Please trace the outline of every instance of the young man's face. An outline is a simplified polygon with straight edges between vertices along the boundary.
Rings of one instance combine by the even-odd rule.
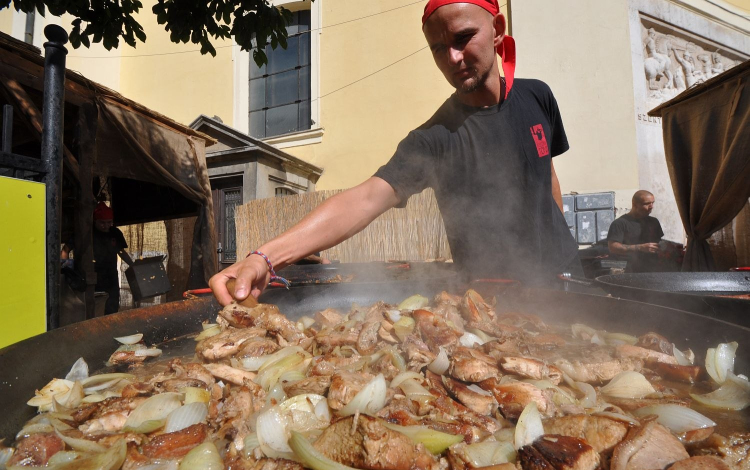
[[[492,15],[484,9],[476,5],[464,3],[457,3],[441,6],[424,23],[423,31],[437,66],[451,85],[460,93],[471,93],[482,87],[493,69],[497,70],[496,33]]]
[[[102,232],[109,232],[110,229],[113,225],[113,220],[111,219],[97,219],[99,220],[95,220],[94,224],[96,229]]]

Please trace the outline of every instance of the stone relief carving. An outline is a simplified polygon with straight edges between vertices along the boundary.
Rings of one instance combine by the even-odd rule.
[[[643,65],[646,84],[648,106],[652,107],[669,100],[686,89],[703,82],[730,69],[747,58],[732,51],[726,50],[708,42],[700,43],[689,33],[680,29],[659,24],[652,24],[649,20],[642,18],[641,24],[644,61]]]

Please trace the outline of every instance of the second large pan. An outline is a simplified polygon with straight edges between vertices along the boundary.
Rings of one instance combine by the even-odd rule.
[[[618,297],[670,307],[704,315],[744,326],[750,327],[750,298],[739,298],[750,294],[750,272],[713,272],[711,273],[638,273],[600,276],[596,278],[597,285],[612,295]]]

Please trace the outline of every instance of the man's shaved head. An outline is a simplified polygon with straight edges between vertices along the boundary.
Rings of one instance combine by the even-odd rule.
[[[632,198],[632,203],[634,206],[643,202],[645,197],[649,197],[654,198],[654,196],[651,192],[644,190],[639,190],[634,193],[634,194]]]

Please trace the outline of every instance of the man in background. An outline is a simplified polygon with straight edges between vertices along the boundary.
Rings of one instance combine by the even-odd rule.
[[[130,265],[134,262],[125,250],[128,246],[122,232],[117,228],[113,226],[113,210],[104,202],[99,202],[93,213],[94,221],[93,239],[94,265],[97,278],[95,290],[101,292],[106,292],[108,296],[105,306],[105,314],[115,313],[119,310],[120,296],[119,278],[117,268],[117,257],[119,256],[126,264]],[[62,248],[61,259],[68,259],[72,246],[66,243]]]
[[[626,272],[654,272],[659,271],[659,243],[664,235],[663,231],[658,219],[650,216],[654,206],[655,199],[653,194],[645,190],[639,190],[633,195],[631,210],[613,222],[610,227],[607,238],[610,253],[622,256],[628,260]]]

